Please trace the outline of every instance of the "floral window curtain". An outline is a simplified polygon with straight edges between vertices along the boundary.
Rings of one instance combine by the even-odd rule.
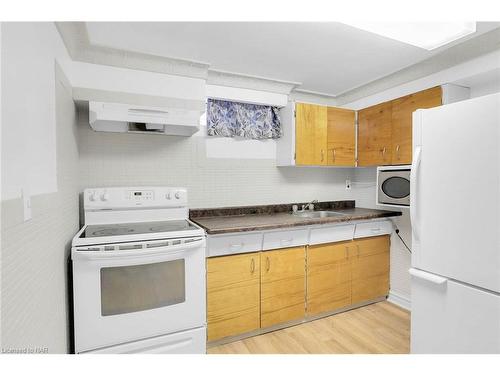
[[[280,138],[282,134],[282,130],[278,107],[233,102],[213,99],[208,99],[207,114],[207,130],[209,136],[238,137],[242,137],[252,139],[273,139]]]

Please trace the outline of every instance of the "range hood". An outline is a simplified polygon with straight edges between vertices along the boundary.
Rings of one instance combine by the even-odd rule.
[[[203,112],[199,110],[191,109],[141,106],[117,103],[94,102],[90,100],[89,105],[89,125],[96,131],[127,133],[158,134],[164,135],[191,136],[199,130],[200,117]]]

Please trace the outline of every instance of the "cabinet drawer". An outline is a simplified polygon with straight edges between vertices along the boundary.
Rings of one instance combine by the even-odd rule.
[[[276,249],[288,247],[294,247],[299,246],[306,245],[308,240],[308,229],[298,230],[280,231],[274,232],[264,233],[263,246],[263,250]]]
[[[391,234],[393,229],[392,222],[385,220],[380,221],[376,221],[356,224],[356,227],[354,237],[357,238],[377,236],[382,235]]]
[[[339,225],[323,228],[317,228],[311,229],[309,244],[313,245],[316,244],[352,240],[354,236],[355,226],[353,223],[348,225]]]
[[[262,240],[263,236],[262,233],[252,233],[250,234],[227,235],[217,236],[208,236],[207,245],[207,257],[236,254],[259,251],[262,250]]]

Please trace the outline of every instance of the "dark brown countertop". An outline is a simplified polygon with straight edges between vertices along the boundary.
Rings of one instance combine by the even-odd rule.
[[[208,234],[221,234],[235,232],[254,231],[293,227],[309,225],[328,224],[387,217],[400,216],[401,212],[390,211],[374,209],[358,208],[354,207],[354,201],[337,201],[333,202],[322,202],[315,204],[315,210],[333,210],[345,214],[341,216],[322,218],[305,218],[290,214],[292,204],[257,206],[229,207],[217,209],[200,209],[190,210],[190,219],[205,229]],[[303,203],[296,203],[300,208]]]

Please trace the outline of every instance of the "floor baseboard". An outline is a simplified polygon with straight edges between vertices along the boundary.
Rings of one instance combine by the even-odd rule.
[[[409,297],[398,293],[396,292],[391,291],[390,290],[389,295],[387,300],[392,303],[406,310],[411,311],[411,301]]]

